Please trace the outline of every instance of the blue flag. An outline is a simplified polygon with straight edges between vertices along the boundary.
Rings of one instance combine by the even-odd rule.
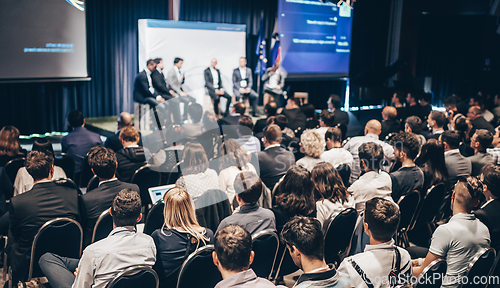
[[[256,51],[255,53],[258,57],[258,61],[254,73],[259,75],[262,76],[265,72],[267,68],[266,42],[265,36],[264,17],[262,17],[260,23],[259,33],[259,37],[257,42]]]

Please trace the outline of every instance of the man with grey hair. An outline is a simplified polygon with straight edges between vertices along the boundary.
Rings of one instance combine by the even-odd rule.
[[[475,131],[479,129],[485,129],[489,131],[493,134],[495,133],[495,129],[494,128],[490,123],[486,121],[482,114],[483,114],[483,112],[479,106],[473,106],[468,109],[467,117],[470,121],[473,127],[472,128],[469,134],[471,138],[473,134],[474,135]]]

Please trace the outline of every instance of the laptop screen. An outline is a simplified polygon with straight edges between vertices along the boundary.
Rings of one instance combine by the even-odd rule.
[[[164,195],[166,192],[167,191],[172,188],[175,187],[175,184],[171,184],[169,185],[154,187],[152,187],[148,189],[151,200],[153,204],[160,200],[162,200]]]

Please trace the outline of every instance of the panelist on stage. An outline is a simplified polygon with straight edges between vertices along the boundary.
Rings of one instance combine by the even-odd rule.
[[[205,87],[207,88],[209,96],[213,99],[214,109],[215,114],[219,115],[219,102],[221,96],[227,99],[226,108],[224,115],[225,116],[229,115],[229,109],[231,102],[231,96],[226,93],[223,88],[220,70],[216,68],[217,63],[217,59],[213,58],[211,61],[211,66],[205,69],[204,73],[205,83]]]
[[[239,67],[233,70],[233,92],[237,100],[238,101],[243,102],[243,98],[248,97],[252,108],[252,113],[255,118],[258,114],[257,108],[258,94],[252,89],[253,81],[252,72],[250,68],[247,67],[247,61],[245,57],[241,57],[239,60]]]
[[[285,81],[287,74],[280,66],[279,62],[276,62],[272,67],[267,69],[265,73],[262,77],[262,81],[264,82],[264,106],[269,102],[275,101],[280,108],[284,106],[284,93],[283,89]],[[275,97],[279,99],[275,100]]]
[[[174,60],[174,66],[168,71],[166,80],[171,89],[175,92],[176,99],[181,102],[185,103],[186,107],[184,110],[187,111],[187,106],[188,104],[196,102],[195,98],[191,97],[183,90],[182,85],[184,82],[185,78],[182,74],[180,70],[183,65],[183,59],[176,57]],[[186,113],[185,111],[185,115],[187,115]]]
[[[137,75],[134,82],[133,101],[143,104],[149,104],[152,108],[164,102],[166,100],[162,97],[161,97],[153,86],[151,74],[156,70],[156,64],[153,59],[147,60],[147,64],[146,68]]]

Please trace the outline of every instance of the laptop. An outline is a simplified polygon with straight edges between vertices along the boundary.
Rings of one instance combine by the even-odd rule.
[[[148,189],[151,200],[153,204],[160,200],[162,200],[165,193],[170,189],[176,186],[174,185],[176,184],[172,184],[168,185],[155,187],[152,187]]]

